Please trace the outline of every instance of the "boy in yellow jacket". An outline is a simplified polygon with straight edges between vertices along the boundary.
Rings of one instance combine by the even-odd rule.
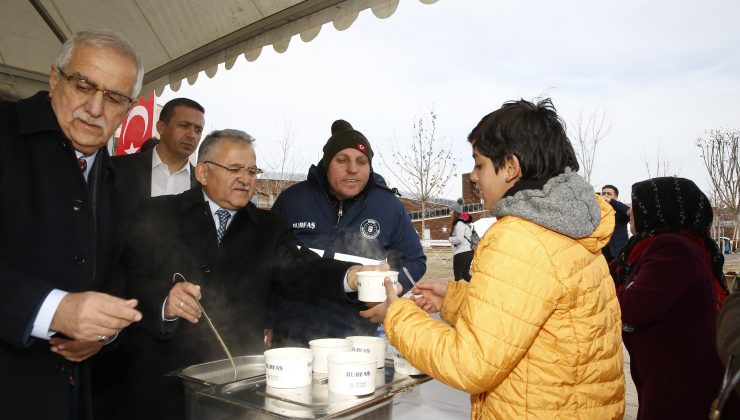
[[[419,283],[415,289],[416,301],[396,298],[391,291],[389,301],[361,313],[374,321],[383,320],[388,339],[414,366],[442,382],[471,394],[473,419],[622,419],[624,412],[624,383],[620,312],[609,270],[600,250],[607,244],[614,229],[614,213],[610,206],[594,193],[594,188],[575,172],[579,166],[572,146],[549,98],[536,103],[521,100],[506,103],[499,109],[484,117],[469,135],[475,166],[470,176],[487,209],[499,220],[483,236],[473,258],[471,282]],[[439,311],[448,324],[429,317],[421,308]]]

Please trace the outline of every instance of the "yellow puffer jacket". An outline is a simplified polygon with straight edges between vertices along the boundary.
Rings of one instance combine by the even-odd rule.
[[[586,237],[574,239],[519,217],[503,215],[486,233],[475,252],[471,283],[450,281],[441,314],[453,327],[431,318],[408,299],[400,299],[391,305],[385,319],[385,328],[389,341],[415,366],[436,379],[471,394],[472,419],[622,419],[624,412],[624,384],[620,310],[613,283],[600,250],[608,241],[614,226],[614,212],[607,203],[598,197],[596,207],[601,214],[596,229]]]

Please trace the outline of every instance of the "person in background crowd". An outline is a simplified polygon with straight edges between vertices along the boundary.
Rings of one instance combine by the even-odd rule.
[[[608,202],[615,212],[615,225],[614,232],[609,242],[606,247],[602,248],[602,252],[608,264],[617,256],[628,240],[627,225],[630,219],[628,214],[629,206],[619,201],[618,202],[619,190],[615,186],[606,184],[602,188],[601,196]]]
[[[17,102],[22,99],[24,98],[14,92],[8,90],[0,89],[0,102]]]
[[[116,34],[104,32],[78,32],[64,43],[49,78],[49,89],[16,103],[0,102],[0,183],[3,194],[0,200],[0,369],[0,402],[3,419],[91,419],[91,411],[88,361],[123,328],[141,319],[136,300],[123,300],[102,291],[121,291],[111,283],[109,276],[114,254],[115,200],[112,165],[105,146],[140,91],[144,72],[141,58],[131,45]]]
[[[119,193],[119,201],[121,222],[125,227],[135,216],[134,211],[142,200],[147,198],[170,194],[179,194],[197,185],[193,166],[189,162],[189,158],[195,151],[201,139],[204,123],[204,109],[199,103],[187,98],[176,98],[166,103],[162,109],[156,127],[160,141],[152,148],[145,151],[143,145],[139,153],[112,157],[116,173],[116,186]]]
[[[398,278],[404,293],[410,289],[413,281],[418,281],[426,271],[426,259],[418,236],[404,207],[379,174],[375,173],[372,166],[373,151],[367,138],[344,120],[336,120],[331,127],[332,134],[324,146],[322,161],[310,168],[307,179],[282,191],[271,210],[282,216],[299,244],[322,252],[324,258],[335,258],[353,260],[357,257],[388,262],[393,269],[399,272]],[[356,335],[374,335],[378,325],[359,316],[359,311],[366,309],[362,302],[347,303],[327,302],[306,303],[276,295],[273,309],[280,314],[273,319],[275,345],[296,344],[305,346],[310,339]]]
[[[415,367],[446,384],[471,393],[472,419],[566,418],[571,419],[622,419],[626,405],[619,305],[600,248],[606,244],[615,224],[613,210],[577,172],[578,164],[574,150],[549,98],[535,104],[524,100],[509,102],[482,119],[469,135],[475,165],[470,177],[486,209],[498,218],[481,239],[475,253],[471,282],[421,282],[416,285],[417,302],[390,294],[388,300],[362,313],[374,321],[385,318],[384,327],[390,343]],[[450,324],[429,317],[422,309],[439,311]]]
[[[468,213],[463,211],[463,201],[461,197],[456,203],[451,206],[452,234],[449,238],[449,242],[453,245],[453,274],[455,280],[463,279],[470,282],[470,267],[473,257],[473,252],[471,246],[472,226],[472,216]]]
[[[264,350],[264,333],[267,306],[272,288],[302,299],[323,298],[329,300],[346,301],[346,293],[356,289],[354,274],[360,267],[350,263],[320,258],[306,248],[299,249],[277,214],[259,209],[250,202],[260,170],[257,166],[252,137],[242,131],[229,129],[211,132],[201,144],[195,173],[200,185],[181,194],[156,197],[141,203],[137,212],[148,215],[127,230],[124,239],[124,250],[114,273],[125,280],[127,295],[139,298],[144,320],[129,330],[121,349],[129,360],[129,368],[118,377],[122,382],[121,419],[180,420],[186,418],[184,391],[180,378],[165,375],[180,368],[225,358],[223,352],[202,316],[202,305],[233,355],[261,354]]]
[[[633,235],[612,265],[622,314],[624,343],[630,355],[632,376],[638,392],[638,419],[693,419],[706,418],[712,400],[717,394],[723,371],[715,346],[718,307],[727,292],[722,271],[724,259],[708,232],[713,220],[712,206],[706,196],[692,181],[683,178],[663,177],[639,182],[632,186],[631,227]]]
[[[731,363],[729,367],[730,377],[735,377],[740,371],[740,293],[738,293],[740,286],[736,281],[734,293],[728,297],[719,315],[717,330],[717,347],[722,361],[725,366]],[[735,391],[740,398],[740,383],[735,385]],[[730,418],[727,415],[722,418]],[[732,360],[730,362],[730,356],[732,356]],[[727,412],[723,408],[722,412]]]

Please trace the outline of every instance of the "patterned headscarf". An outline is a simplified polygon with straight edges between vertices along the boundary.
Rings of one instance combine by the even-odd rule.
[[[632,187],[632,210],[636,234],[632,236],[618,256],[617,275],[617,285],[622,284],[629,278],[634,268],[628,261],[629,256],[639,243],[661,233],[688,231],[702,239],[705,248],[711,259],[714,274],[721,288],[727,292],[723,271],[724,259],[715,242],[709,235],[713,217],[712,208],[706,196],[691,180],[674,177],[659,177],[636,183]]]

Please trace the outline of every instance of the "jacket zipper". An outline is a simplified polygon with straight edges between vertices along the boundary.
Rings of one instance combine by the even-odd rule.
[[[341,201],[340,200],[339,204],[337,221],[336,225],[338,226],[339,222],[343,215],[343,202]]]

